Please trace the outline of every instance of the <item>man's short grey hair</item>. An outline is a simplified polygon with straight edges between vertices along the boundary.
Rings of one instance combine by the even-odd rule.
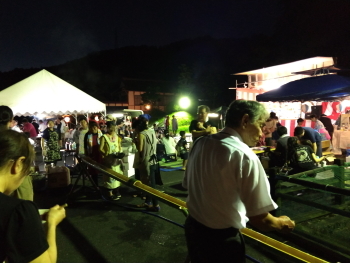
[[[263,104],[260,103],[256,101],[242,100],[234,100],[230,105],[228,109],[227,108],[225,126],[233,128],[235,128],[239,127],[243,116],[246,114],[248,114],[251,123],[254,123],[260,119],[267,119],[269,115]]]
[[[200,113],[202,109],[206,109],[205,110],[208,114],[210,112],[210,108],[206,105],[200,105],[199,107],[198,105],[197,114],[199,114]]]

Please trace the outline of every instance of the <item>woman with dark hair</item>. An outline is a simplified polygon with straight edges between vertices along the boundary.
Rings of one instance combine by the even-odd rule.
[[[54,129],[54,124],[55,125],[53,120],[49,120],[47,124],[47,128],[44,131],[41,140],[42,153],[44,161],[47,166],[51,164],[52,162],[55,166],[56,165],[58,160],[61,160],[60,149],[59,136],[59,132],[56,132],[58,131]]]
[[[13,190],[12,196],[16,198],[33,201],[33,187],[31,177],[25,177],[25,178],[20,186],[14,192]],[[7,106],[0,106],[0,132],[2,131],[6,131],[10,129],[14,115],[13,116],[13,111]]]
[[[133,124],[133,129],[135,129],[136,136],[135,141],[138,156],[134,158],[139,163],[135,163],[135,168],[139,169],[141,182],[144,184],[155,188],[156,182],[156,174],[158,167],[158,162],[156,156],[157,139],[155,133],[153,129],[149,129],[147,124],[148,120],[143,117],[139,117]],[[146,197],[145,203],[137,206],[140,208],[145,208],[151,211],[157,212],[160,210],[160,206],[158,204],[158,200],[152,196],[148,195]]]
[[[85,155],[89,157],[95,161],[99,163],[101,163],[102,159],[102,156],[99,148],[100,146],[100,138],[102,137],[102,133],[98,126],[97,122],[90,121],[88,127],[89,125],[89,131],[85,134],[84,141]],[[95,169],[89,166],[88,169],[90,174],[96,185],[98,185],[98,171]]]
[[[299,142],[298,137],[289,137],[287,143],[287,161],[289,164],[289,166],[294,169],[288,174],[294,174],[314,169],[318,167],[314,164],[321,162],[325,157],[318,158],[311,148],[311,141],[308,145],[305,141],[302,145],[300,140]]]
[[[114,121],[107,121],[107,133],[100,137],[100,144],[99,148],[102,155],[102,163],[107,167],[118,173],[123,174],[122,163],[120,159],[115,158],[118,154],[122,152],[121,144],[121,140],[116,131],[116,125]],[[108,191],[108,197],[112,200],[117,200],[121,198],[121,195],[119,191],[120,183],[119,181],[112,178],[106,175],[103,175],[104,186]]]
[[[329,134],[324,125],[320,120],[318,120],[315,114],[311,114],[310,117],[311,121],[315,123],[314,129],[318,131],[323,139],[321,140],[330,140],[331,138],[330,134]]]
[[[263,129],[263,132],[265,136],[265,145],[268,146],[272,146],[272,135],[275,130],[276,130],[276,126],[277,122],[276,118],[279,119],[276,117],[276,113],[272,112],[271,111],[269,119],[267,120]]]
[[[1,107],[0,105],[0,131],[7,130],[11,128],[12,121],[14,116],[13,115],[13,111],[7,106],[2,105]]]
[[[56,226],[65,218],[65,209],[57,205],[51,208],[46,215],[47,227],[47,234],[45,234],[41,219],[37,207],[33,202],[10,197],[11,193],[21,185],[25,178],[29,177],[31,166],[35,157],[34,150],[30,144],[27,137],[22,133],[10,130],[0,131],[0,211],[0,262],[6,261],[7,262],[57,262],[56,231]]]

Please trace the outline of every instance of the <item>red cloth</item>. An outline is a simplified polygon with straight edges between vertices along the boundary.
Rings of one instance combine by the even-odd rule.
[[[341,114],[340,107],[340,102],[338,101],[334,102],[322,102],[322,113],[326,115],[329,118],[335,121],[338,119]]]
[[[102,157],[101,153],[99,149],[98,135],[97,134],[93,134],[92,137],[92,150],[91,154],[88,154],[89,157],[95,161],[99,163],[102,163]],[[99,171],[91,167],[89,167],[89,171],[91,175],[96,177],[98,175]]]
[[[28,132],[29,134],[29,136],[30,138],[37,137],[38,134],[37,133],[35,128],[31,123],[27,122],[28,123],[24,123],[23,126],[23,132]]]

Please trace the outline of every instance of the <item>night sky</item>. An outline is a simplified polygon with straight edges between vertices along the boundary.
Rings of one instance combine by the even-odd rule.
[[[211,36],[215,38],[241,38],[258,34],[272,34],[275,28],[277,19],[283,11],[283,1],[272,0],[204,1],[195,0],[181,1],[166,1],[140,0],[136,1],[128,0],[124,1],[110,0],[97,1],[81,0],[51,0],[47,1],[37,0],[1,0],[0,7],[0,71],[9,71],[15,68],[43,67],[57,65],[78,58],[82,57],[91,52],[110,49],[118,47],[148,45],[162,46],[176,41],[203,36]]]

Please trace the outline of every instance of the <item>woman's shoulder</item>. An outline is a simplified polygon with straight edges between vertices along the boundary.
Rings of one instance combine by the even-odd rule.
[[[144,135],[144,136],[148,135],[152,135],[150,134],[155,133],[153,129],[146,129],[142,131],[141,130],[140,135]]]
[[[37,207],[36,206],[33,202],[26,200],[19,199],[8,196],[4,194],[0,193],[0,204],[1,202],[3,204],[1,208],[3,216],[4,215],[8,214],[9,215],[16,211],[21,213],[24,211],[36,212],[37,211]]]

